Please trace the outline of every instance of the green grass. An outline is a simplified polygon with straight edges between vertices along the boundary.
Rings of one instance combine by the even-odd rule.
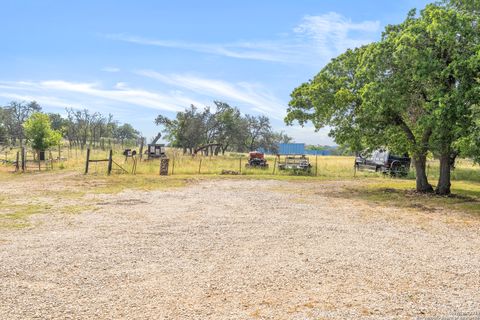
[[[275,157],[267,156],[270,167],[264,170],[260,169],[245,169],[247,154],[235,153],[228,153],[224,155],[208,157],[198,155],[194,157],[187,155],[183,155],[180,149],[167,148],[167,154],[170,160],[169,170],[176,175],[196,175],[201,174],[205,175],[220,174],[222,170],[229,170],[240,171],[245,175],[272,176]],[[353,178],[353,167],[354,157],[319,156],[319,157],[309,156],[312,167],[312,175],[327,178]],[[61,152],[61,157],[67,160],[54,162],[54,171],[61,170],[83,172],[85,167],[86,150],[64,148]],[[458,160],[457,169],[452,172],[452,181],[473,181],[480,182],[480,167],[467,160]],[[137,161],[137,174],[144,175],[159,175],[159,159],[149,161]],[[122,154],[123,150],[119,146],[113,151],[114,161],[131,173],[133,161],[129,158],[127,162]],[[90,163],[90,174],[97,175],[105,175],[107,170],[107,162]],[[432,182],[438,179],[438,161],[430,160],[427,166],[428,175]],[[106,159],[108,155],[108,150],[91,149],[90,159]],[[17,149],[8,150],[7,158],[11,160],[15,159]],[[357,177],[370,177],[376,175],[368,172],[357,172]],[[284,172],[275,170],[275,175],[291,175],[291,172]],[[0,166],[5,171],[13,171],[13,166]],[[58,150],[51,150],[54,158],[58,157]],[[114,173],[119,174],[118,167],[113,165]],[[413,179],[415,173],[411,173],[409,178]],[[31,169],[35,171],[36,167],[32,164]],[[27,158],[33,158],[30,153]],[[6,155],[0,155],[2,159]]]
[[[434,211],[438,209],[444,209],[467,213],[480,217],[480,184],[469,181],[455,181],[452,185],[452,196],[438,196],[434,194],[419,194],[413,191],[413,186],[411,181],[407,180],[398,180],[390,179],[386,180],[372,179],[366,179],[363,184],[348,187],[337,196],[346,197],[355,197],[377,203],[385,204],[397,207],[420,209],[424,211]]]
[[[52,207],[47,204],[15,204],[7,202],[4,197],[0,202],[1,209],[0,210],[0,228],[11,229],[17,229],[26,227],[30,226],[29,217],[36,214],[44,213]]]

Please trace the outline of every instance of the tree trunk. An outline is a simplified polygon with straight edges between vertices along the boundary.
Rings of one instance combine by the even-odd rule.
[[[222,155],[225,155],[225,153],[228,147],[228,143],[227,145],[222,146]]]
[[[436,193],[440,195],[449,195],[451,192],[451,165],[450,152],[446,152],[440,156],[440,174],[437,187],[436,188]]]
[[[417,192],[426,193],[433,192],[433,188],[428,181],[428,178],[426,172],[426,155],[422,154],[418,155],[414,155],[414,162],[416,173],[416,190]]]

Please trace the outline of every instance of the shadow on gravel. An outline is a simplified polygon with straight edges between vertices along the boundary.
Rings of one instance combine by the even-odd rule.
[[[401,208],[410,208],[419,210],[425,212],[434,212],[448,210],[452,210],[472,215],[480,218],[480,193],[467,190],[455,189],[462,194],[455,193],[448,196],[440,196],[433,193],[429,194],[419,193],[412,189],[408,188],[402,183],[397,187],[386,187],[378,183],[365,182],[348,185],[330,190],[325,190],[319,193],[330,197],[341,198],[354,198],[369,201],[377,204],[388,205]]]

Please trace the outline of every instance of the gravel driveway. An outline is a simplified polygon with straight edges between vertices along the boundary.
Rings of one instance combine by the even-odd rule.
[[[341,182],[300,183],[276,181],[235,180],[206,180],[183,188],[152,192],[127,191],[112,195],[89,195],[76,201],[93,205],[97,209],[74,215],[52,213],[36,216],[36,228],[0,231],[0,319],[364,319],[424,319],[446,315],[464,315],[471,319],[480,318],[480,224],[478,219],[442,211],[426,212],[393,208],[335,196],[335,188],[341,188]]]

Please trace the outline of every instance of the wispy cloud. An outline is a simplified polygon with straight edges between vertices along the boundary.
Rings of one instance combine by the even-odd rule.
[[[321,53],[328,55],[333,55],[350,48],[355,48],[372,41],[373,36],[380,30],[380,21],[364,21],[359,23],[355,23],[341,15],[335,12],[331,12],[327,14],[318,16],[305,16],[300,24],[294,30],[297,36],[305,38],[308,41],[312,41],[314,47]]]
[[[285,104],[277,98],[268,90],[263,85],[244,82],[232,83],[220,80],[205,78],[191,75],[173,74],[164,74],[151,70],[137,70],[136,74],[157,80],[163,83],[182,90],[187,90],[203,96],[208,96],[209,100],[214,99],[224,99],[229,102],[240,103],[259,113],[267,114],[272,117],[279,119],[283,118],[285,111]]]
[[[49,81],[27,82],[0,82],[0,88],[8,88],[9,90],[1,93],[0,96],[13,99],[34,100],[57,107],[65,101],[82,101],[82,105],[88,106],[89,102],[98,105],[105,101],[114,102],[124,105],[131,105],[166,111],[178,111],[183,109],[190,104],[200,104],[197,100],[185,96],[177,92],[162,93],[149,91],[144,89],[133,88],[124,83],[118,83],[112,88],[103,88],[99,83],[86,83],[72,82],[61,80],[47,80]],[[101,101],[92,100],[92,98],[100,98]],[[65,103],[64,107],[72,105],[69,103]],[[64,100],[57,97],[65,97]],[[48,92],[48,96],[44,95]]]
[[[106,35],[107,38],[120,41],[143,45],[180,49],[234,58],[287,63],[305,63],[312,64],[321,63],[344,50],[362,45],[372,41],[379,35],[380,21],[364,21],[356,23],[337,13],[331,12],[323,15],[313,16],[305,16],[298,26],[281,38],[265,41],[221,43],[198,43],[147,38],[139,36],[126,34],[112,34]]]
[[[143,45],[189,50],[203,53],[212,54],[234,58],[281,62],[286,61],[293,52],[291,48],[289,49],[287,44],[284,44],[281,48],[278,43],[256,42],[239,42],[227,44],[219,44],[197,43],[178,41],[170,41],[154,39],[125,34],[110,34],[105,36],[110,39]]]

